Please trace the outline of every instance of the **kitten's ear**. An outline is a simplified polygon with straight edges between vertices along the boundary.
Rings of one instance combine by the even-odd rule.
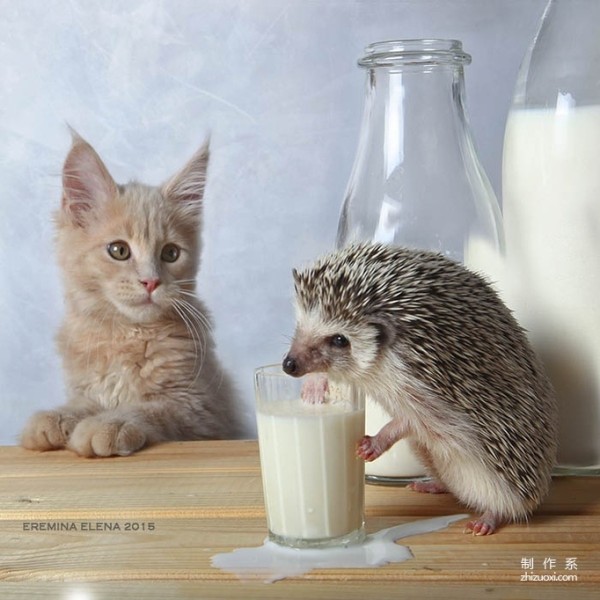
[[[183,209],[196,216],[200,214],[205,187],[207,168],[210,154],[209,147],[209,140],[207,140],[182,169],[161,186],[161,190],[164,196],[176,203],[179,203]]]
[[[71,129],[72,137],[72,145],[64,164],[62,177],[63,183],[63,189],[62,208],[69,216],[75,225],[84,227],[88,221],[95,208],[113,198],[117,192],[117,186],[104,164],[91,145],[78,135],[75,131]]]

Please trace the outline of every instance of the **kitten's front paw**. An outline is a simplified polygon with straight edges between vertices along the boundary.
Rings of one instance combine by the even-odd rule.
[[[43,451],[53,450],[65,448],[71,434],[78,422],[78,418],[73,415],[56,410],[54,411],[44,411],[36,413],[30,418],[21,435],[21,445],[25,448],[32,450]]]
[[[118,420],[108,420],[99,416],[92,416],[83,420],[77,425],[68,442],[68,448],[80,455],[86,457],[106,457],[115,455],[126,456],[142,448],[146,442],[146,435],[136,425]]]

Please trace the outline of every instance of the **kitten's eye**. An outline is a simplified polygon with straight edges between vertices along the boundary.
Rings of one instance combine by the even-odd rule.
[[[113,259],[121,261],[126,260],[131,256],[131,251],[129,245],[125,242],[121,240],[112,242],[107,246],[107,250],[109,254]]]
[[[348,339],[344,336],[340,334],[335,334],[337,335],[332,336],[330,342],[332,346],[339,348],[343,348],[348,347],[350,343]]]
[[[180,255],[180,251],[179,247],[174,244],[170,243],[164,246],[161,252],[161,259],[166,262],[173,263],[178,259]]]

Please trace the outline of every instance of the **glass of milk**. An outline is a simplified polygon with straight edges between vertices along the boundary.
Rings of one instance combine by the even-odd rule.
[[[300,548],[328,547],[362,542],[364,535],[364,462],[356,456],[357,444],[364,434],[365,421],[364,398],[355,388],[330,381],[322,403],[310,403],[302,399],[303,378],[293,378],[285,374],[278,364],[259,368],[255,372],[256,409],[263,490],[270,540],[282,545]]]

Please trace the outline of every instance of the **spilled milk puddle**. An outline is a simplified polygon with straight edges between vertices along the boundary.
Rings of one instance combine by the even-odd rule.
[[[302,575],[318,568],[354,568],[377,567],[390,563],[399,563],[413,557],[409,548],[395,543],[399,539],[444,529],[453,522],[469,517],[463,514],[421,520],[381,530],[373,534],[367,535],[363,543],[344,547],[316,549],[298,549],[285,547],[266,540],[262,546],[250,548],[240,548],[231,552],[214,555],[211,560],[213,566],[234,574],[244,580],[262,579],[267,584],[289,577]]]

